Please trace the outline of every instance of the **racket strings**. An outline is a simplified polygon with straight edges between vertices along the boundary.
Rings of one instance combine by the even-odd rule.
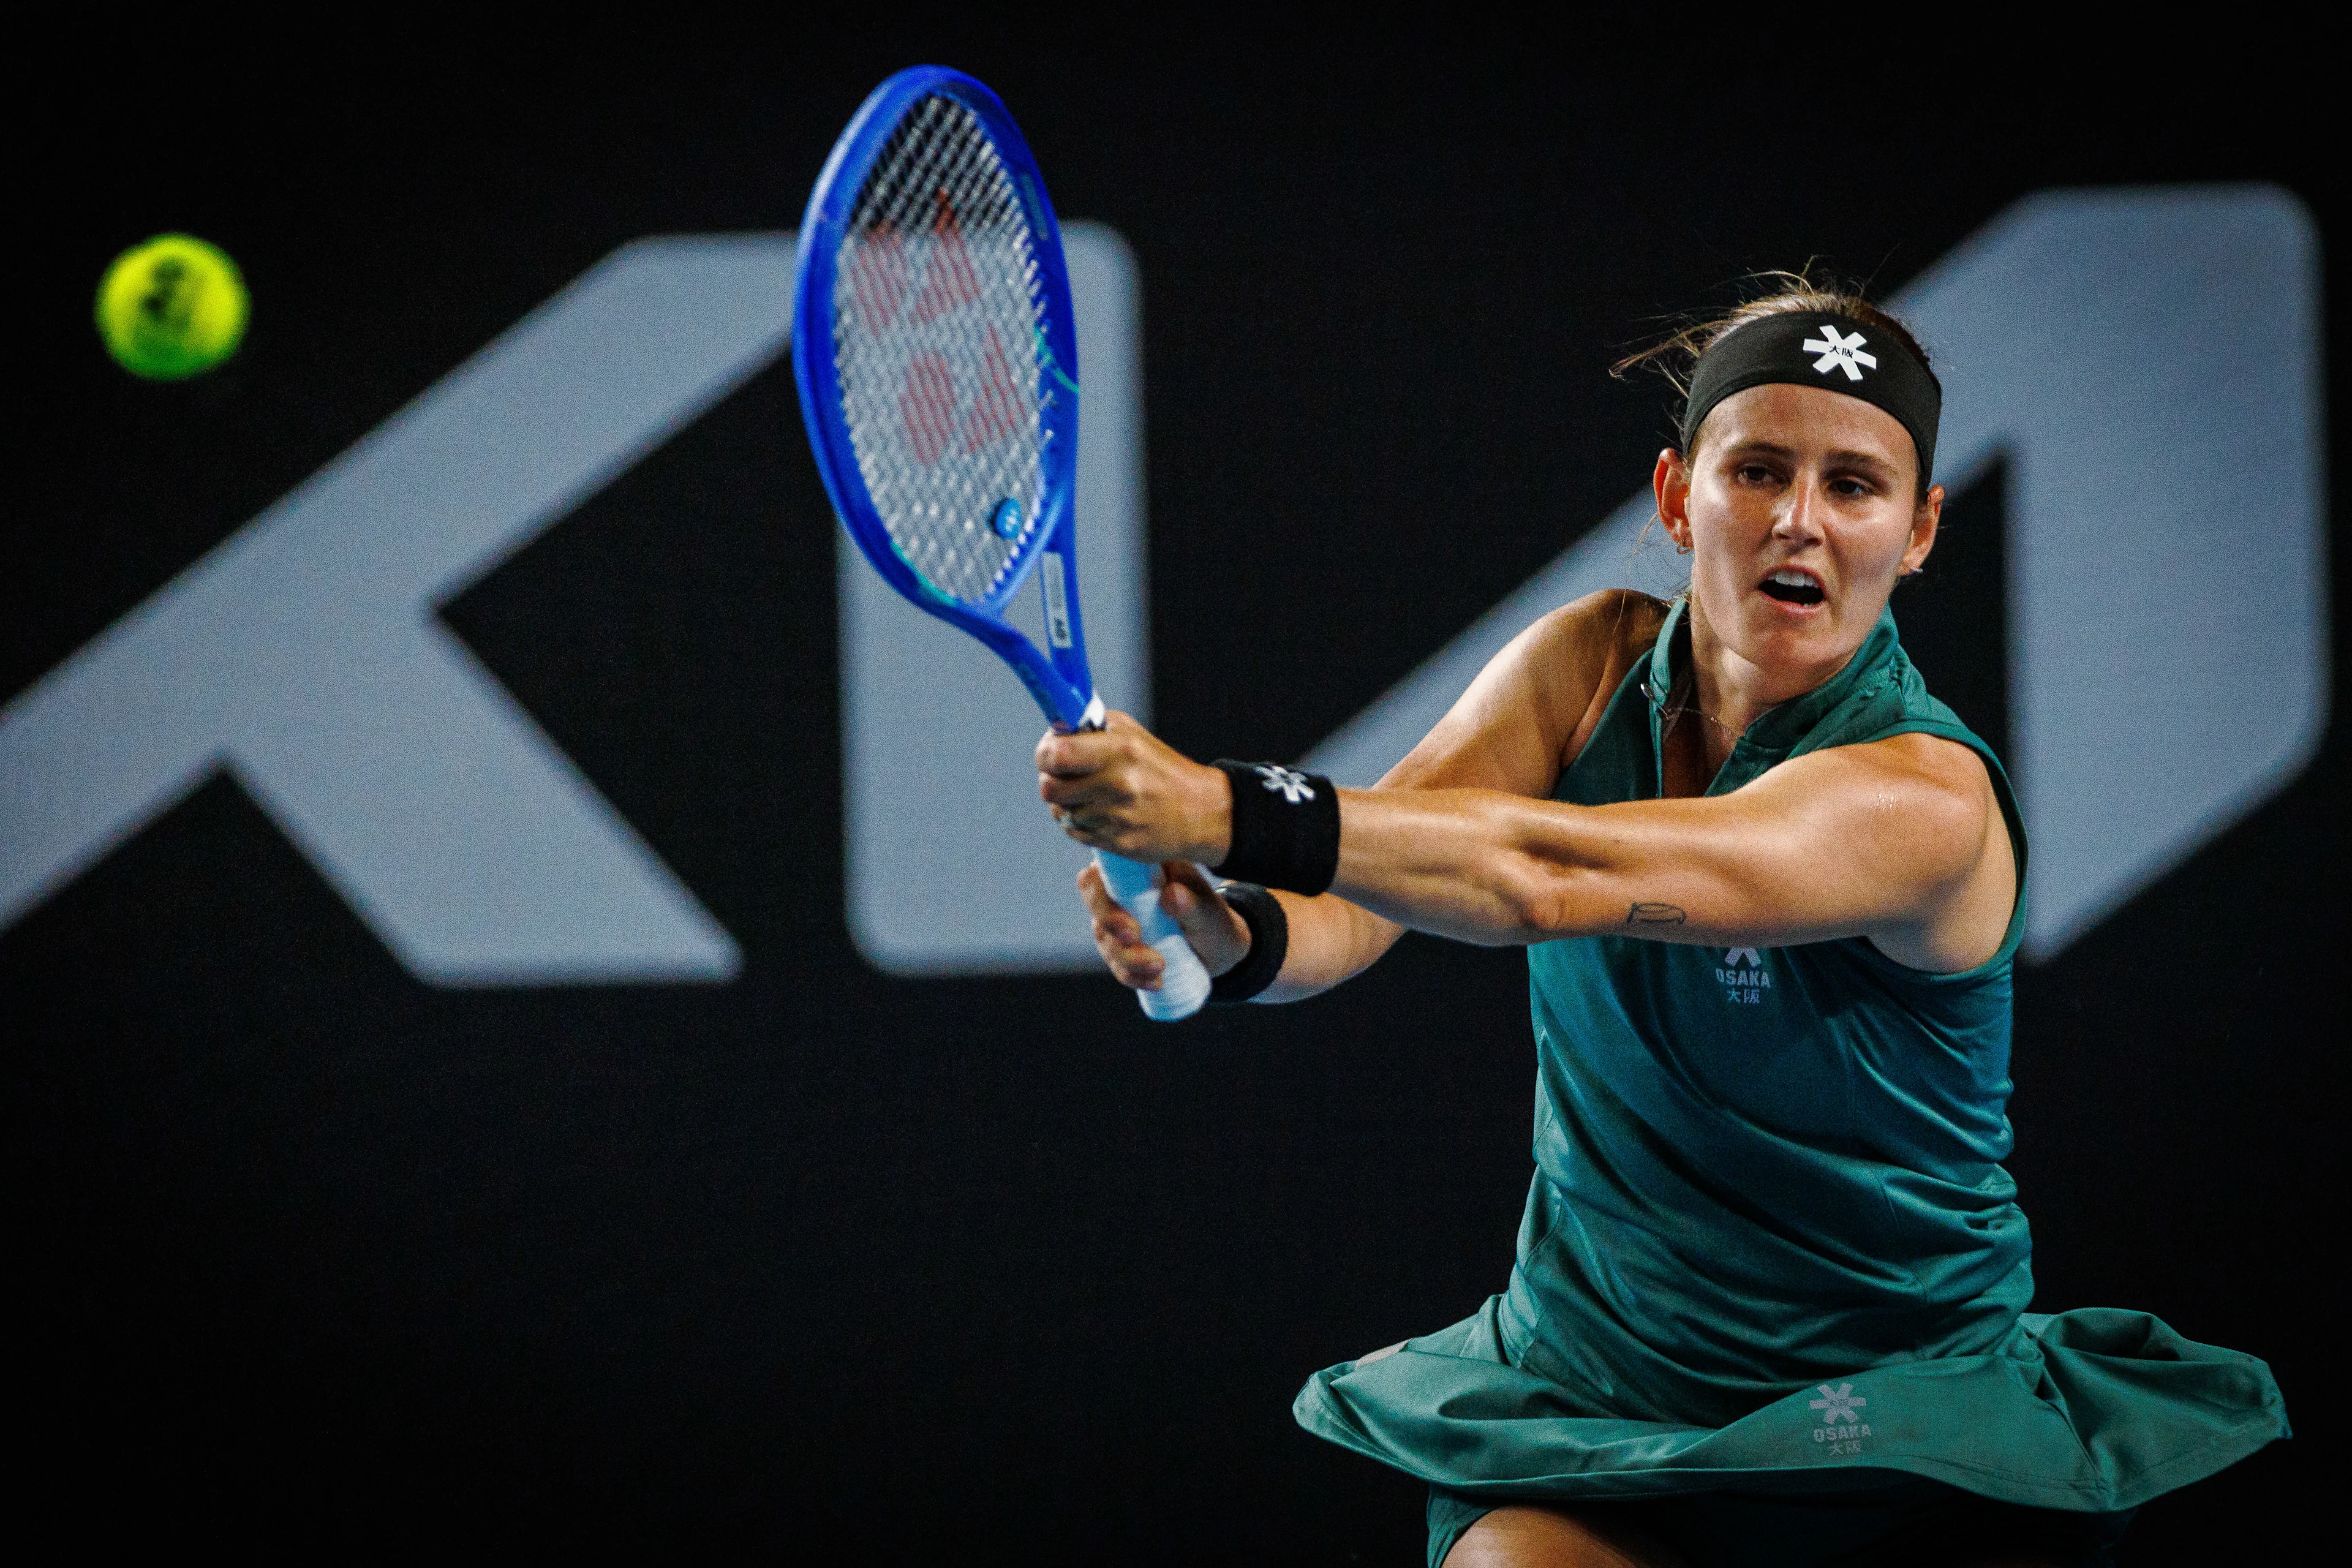
[[[976,116],[955,100],[933,95],[909,112],[892,133],[862,187],[837,256],[833,315],[835,356],[846,426],[866,486],[901,557],[935,589],[967,605],[985,602],[1025,556],[1044,490],[1040,363],[1044,306],[1032,230],[1003,163]],[[1020,524],[1009,539],[996,530],[1001,504],[1018,501]]]

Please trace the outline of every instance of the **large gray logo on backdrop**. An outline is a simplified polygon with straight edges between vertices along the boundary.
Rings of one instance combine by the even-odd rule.
[[[647,240],[610,257],[175,579],[0,711],[0,924],[12,921],[221,768],[229,771],[414,973],[442,984],[730,977],[740,963],[735,943],[433,613],[773,357],[782,342],[793,254],[788,237]]]
[[[788,331],[789,235],[651,239],[619,250],[0,710],[0,928],[5,928],[220,768],[229,769],[413,973],[441,984],[728,978],[740,963],[735,943],[435,616],[435,610],[775,356]],[[2013,761],[2034,846],[2030,951],[2047,957],[2279,787],[2306,761],[2326,721],[2326,653],[2315,245],[2301,207],[2268,188],[2045,195],[2014,207],[1906,291],[1899,302],[1937,350],[1947,388],[1945,482],[1955,488],[2008,458]],[[1025,756],[1039,722],[1024,692],[982,650],[891,597],[843,552],[841,622],[850,928],[866,955],[887,970],[938,973],[1087,967],[1094,961],[1068,888],[1076,856],[1034,808]],[[1147,711],[1139,363],[1132,260],[1108,230],[1071,225],[1071,261],[1087,390],[1081,444],[1082,571],[1097,677],[1114,703]],[[1309,760],[1349,783],[1369,782],[1412,745],[1501,644],[1549,607],[1641,574],[1631,544],[1649,505],[1642,493],[1328,741]]]

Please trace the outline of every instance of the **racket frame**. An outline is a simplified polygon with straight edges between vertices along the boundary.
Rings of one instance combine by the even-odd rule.
[[[1079,406],[1077,345],[1059,227],[1034,157],[1003,102],[981,82],[945,67],[917,67],[893,75],[868,97],[834,147],[811,195],[799,233],[792,355],[804,420],[826,491],[851,538],[887,583],[909,602],[982,641],[1014,670],[1058,731],[1102,728],[1106,715],[1086,660],[1075,542],[1075,499]],[[871,499],[846,430],[831,327],[840,247],[866,180],[906,110],[932,94],[950,98],[972,112],[993,144],[1031,226],[1045,319],[1033,345],[1042,385],[1039,510],[984,599],[970,604],[940,591],[904,558]],[[1159,906],[1163,881],[1160,867],[1098,851],[1095,862],[1112,897],[1132,915],[1165,965],[1161,988],[1136,994],[1145,1014],[1163,1022],[1191,1016],[1205,1002],[1213,984],[1173,917]],[[1050,651],[1041,648],[1003,616],[1048,552],[1060,556],[1063,593],[1048,611]],[[1068,647],[1054,637],[1050,624],[1057,609],[1065,620]]]
[[[1058,731],[1097,727],[1103,712],[1087,665],[1077,588],[1074,498],[1079,405],[1077,346],[1059,227],[1042,176],[1015,122],[992,89],[949,67],[921,66],[899,71],[871,93],[837,141],[813,190],[798,236],[792,358],[812,446],[827,494],[853,541],[890,585],[911,603],[982,641],[1012,667]],[[904,559],[869,494],[844,422],[816,413],[844,406],[831,327],[840,247],[873,165],[908,110],[933,95],[950,98],[973,112],[993,144],[1033,230],[1044,320],[1033,347],[1041,381],[1040,502],[1014,556],[984,599],[971,605],[942,593]],[[1042,649],[1003,616],[1049,551],[1062,558],[1069,646]],[[822,322],[821,332],[800,330]]]

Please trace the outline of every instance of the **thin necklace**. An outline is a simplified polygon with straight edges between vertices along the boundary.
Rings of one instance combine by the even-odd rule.
[[[1669,731],[1685,712],[1695,713],[1737,742],[1745,731],[1735,729],[1705,710],[1695,699],[1695,673],[1687,668],[1671,689],[1662,712],[1664,728]],[[1771,710],[1768,707],[1758,713],[1759,718]]]

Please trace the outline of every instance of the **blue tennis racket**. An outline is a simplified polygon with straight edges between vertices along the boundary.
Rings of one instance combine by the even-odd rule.
[[[1076,570],[1074,510],[1079,383],[1071,298],[1057,223],[1030,151],[1000,100],[978,80],[947,68],[923,66],[893,75],[866,100],[834,147],[811,196],[800,233],[792,353],[807,432],[827,491],[848,533],[886,582],[911,603],[980,639],[1013,668],[1057,730],[1101,729],[1105,711],[1087,663]],[[1138,993],[1145,1013],[1159,1020],[1186,1017],[1204,1002],[1212,982],[1173,920],[1159,908],[1159,868],[1097,854],[1106,884],[1165,961],[1160,990]],[[1042,650],[1003,616],[1034,571],[1041,584],[1047,648]]]

